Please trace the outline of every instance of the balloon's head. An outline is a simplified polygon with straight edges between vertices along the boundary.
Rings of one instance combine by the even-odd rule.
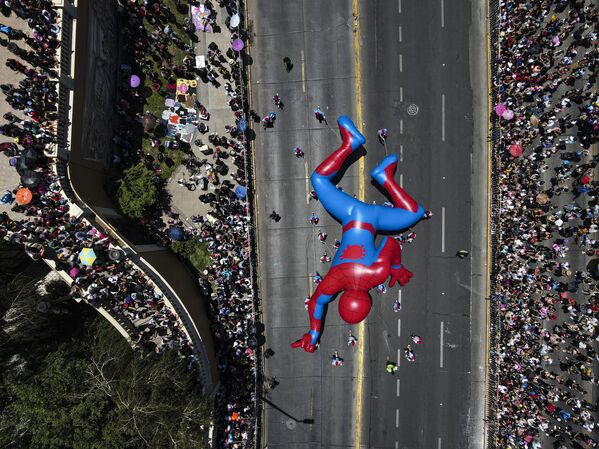
[[[338,309],[339,309],[339,313],[343,320],[350,324],[355,324],[360,322],[366,318],[371,308],[372,301],[368,293],[356,290],[345,290],[342,294],[339,300]]]

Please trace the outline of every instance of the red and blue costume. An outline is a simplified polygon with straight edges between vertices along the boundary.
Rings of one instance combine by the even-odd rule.
[[[365,204],[337,188],[332,181],[348,157],[367,141],[347,116],[342,116],[337,120],[342,139],[342,145],[321,163],[311,175],[312,185],[325,209],[343,225],[343,232],[340,246],[332,262],[332,266],[310,299],[308,308],[310,320],[310,331],[292,345],[293,349],[301,346],[306,352],[313,352],[321,335],[321,323],[329,302],[342,291],[338,306],[340,315],[347,323],[354,324],[366,319],[371,307],[371,299],[368,293],[370,289],[385,282],[391,276],[389,286],[393,286],[397,280],[403,287],[413,275],[401,265],[401,248],[394,238],[384,237],[377,248],[374,241],[377,231],[398,231],[411,227],[426,215],[424,209],[399,186],[394,178],[398,160],[396,155],[387,156],[370,174],[386,191],[392,199],[394,208]]]

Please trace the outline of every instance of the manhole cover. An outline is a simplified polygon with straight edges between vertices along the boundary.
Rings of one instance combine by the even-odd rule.
[[[419,107],[415,104],[410,104],[407,109],[407,113],[412,116],[413,116],[417,115],[419,111]]]
[[[293,430],[295,429],[297,424],[295,420],[291,419],[289,419],[286,421],[286,425],[288,429]]]

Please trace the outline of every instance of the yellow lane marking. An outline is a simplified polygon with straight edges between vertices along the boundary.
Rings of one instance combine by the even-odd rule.
[[[365,338],[365,324],[363,320],[358,326],[358,341],[357,368],[356,399],[355,408],[356,412],[355,429],[355,448],[360,449],[361,445],[362,409],[363,384],[364,362],[364,349],[366,345]],[[356,73],[355,80],[356,104],[356,124],[359,129],[363,129],[362,116],[361,89],[361,55],[360,40],[359,11],[358,0],[353,0],[354,38],[355,69]],[[359,158],[359,200],[365,201],[365,167],[364,158]]]

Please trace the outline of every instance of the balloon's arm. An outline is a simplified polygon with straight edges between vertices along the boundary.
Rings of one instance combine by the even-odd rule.
[[[321,334],[321,323],[328,304],[332,299],[333,295],[329,295],[322,293],[321,284],[311,297],[308,307],[310,322],[310,330],[302,338],[291,345],[294,348],[300,347],[309,352],[313,352],[315,349]]]

